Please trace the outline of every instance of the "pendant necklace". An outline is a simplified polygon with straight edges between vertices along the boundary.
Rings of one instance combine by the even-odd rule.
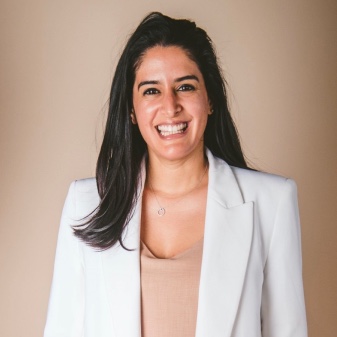
[[[157,203],[159,207],[157,211],[158,216],[164,216],[166,213],[166,208],[169,206],[171,206],[178,202],[184,197],[199,187],[206,173],[208,168],[208,163],[201,177],[196,186],[195,186],[190,190],[182,195],[173,203],[165,207],[161,205],[156,194],[153,189],[152,185],[149,180],[149,186],[151,191],[154,195]]]

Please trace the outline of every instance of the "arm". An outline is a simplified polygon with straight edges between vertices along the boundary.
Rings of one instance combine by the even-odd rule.
[[[302,269],[301,246],[300,227],[297,200],[297,193],[296,184],[291,180],[287,180],[283,188],[275,218],[274,226],[267,259],[264,271],[264,280],[262,298],[262,333],[263,337],[307,337],[307,332],[306,319],[302,278]]]
[[[83,262],[79,245],[79,241],[73,234],[71,226],[76,223],[75,192],[76,182],[72,182],[65,203],[62,214],[55,259],[54,273],[51,290],[46,324],[44,333],[44,337],[78,337],[83,336],[84,298],[84,289]]]

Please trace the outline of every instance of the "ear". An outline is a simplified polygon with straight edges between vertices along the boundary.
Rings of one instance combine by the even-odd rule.
[[[137,123],[136,115],[135,114],[133,108],[132,111],[130,115],[131,120],[132,124],[136,125]]]
[[[214,112],[213,106],[211,102],[209,100],[209,110],[208,115],[212,115]]]

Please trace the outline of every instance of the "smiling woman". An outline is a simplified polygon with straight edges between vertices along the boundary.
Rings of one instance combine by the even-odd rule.
[[[158,13],[151,13],[140,24],[130,38],[120,58],[112,84],[106,129],[97,164],[96,178],[77,181],[71,185],[62,216],[45,337],[67,336],[82,337],[190,337],[194,336],[237,337],[307,337],[301,270],[300,233],[295,184],[292,180],[251,170],[247,167],[236,130],[228,109],[225,86],[210,39],[204,30],[187,20],[176,20]]]
[[[212,113],[203,77],[197,65],[182,48],[171,46],[167,47],[157,46],[148,50],[142,58],[137,70],[133,90],[134,121],[137,121],[141,134],[147,145],[150,162],[154,160],[154,156],[162,160],[175,161],[179,159],[185,159],[189,156],[193,157],[198,153],[203,163],[203,137],[208,117]]]

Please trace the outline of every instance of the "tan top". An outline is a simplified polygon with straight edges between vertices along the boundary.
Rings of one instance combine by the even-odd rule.
[[[170,259],[164,259],[156,258],[146,246],[145,244],[141,242],[141,280],[142,302],[142,337],[195,337],[197,313],[199,284],[203,245],[203,238],[190,248]]]

